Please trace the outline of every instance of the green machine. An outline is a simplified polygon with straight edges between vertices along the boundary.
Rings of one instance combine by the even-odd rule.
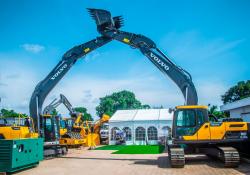
[[[43,139],[41,138],[36,138],[32,139],[30,138],[28,139],[23,139],[5,140],[1,140],[0,138],[0,172],[13,172],[32,167],[39,165],[39,161],[43,160]]]

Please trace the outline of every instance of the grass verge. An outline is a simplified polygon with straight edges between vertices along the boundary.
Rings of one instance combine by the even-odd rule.
[[[164,150],[164,146],[160,145],[106,145],[108,146],[104,146],[94,149],[97,150],[117,150],[111,154],[159,154],[163,152]]]

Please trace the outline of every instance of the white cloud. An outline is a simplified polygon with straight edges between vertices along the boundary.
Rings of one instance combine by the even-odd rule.
[[[160,45],[163,46],[174,59],[179,61],[179,60],[187,62],[208,61],[211,59],[221,58],[230,54],[232,50],[240,44],[246,40],[244,39],[239,39],[235,40],[227,41],[221,38],[216,38],[206,39],[199,33],[195,31],[190,31],[188,32],[181,33],[171,32],[169,33],[161,40]]]
[[[44,50],[46,48],[44,46],[37,44],[30,44],[26,43],[26,44],[21,45],[22,48],[29,52],[34,53],[38,53]]]
[[[66,79],[55,88],[51,93],[47,99],[44,104],[49,104],[54,96],[59,96],[59,93],[63,93],[69,100],[73,106],[85,106],[89,110],[91,114],[95,115],[95,108],[99,102],[99,98],[112,93],[116,91],[125,90],[123,89],[129,90],[135,93],[137,98],[144,104],[148,104],[154,107],[163,105],[165,107],[175,107],[176,105],[180,105],[184,103],[184,99],[181,93],[178,88],[172,82],[165,79],[165,77],[160,78],[156,77],[128,77],[125,79],[107,79],[80,75],[75,77],[70,77]],[[224,93],[224,92],[227,87],[222,83],[215,81],[206,82],[202,80],[202,81],[196,81],[200,104],[206,105],[210,103],[212,104],[219,105],[221,104],[220,99],[220,95]],[[64,114],[68,114],[68,110],[62,106],[58,109]]]
[[[4,108],[13,109],[17,111],[18,112],[23,112],[28,113],[28,105],[31,94],[34,88],[37,81],[35,74],[37,74],[36,73],[26,67],[14,65],[10,68],[12,69],[5,67],[7,68],[0,67],[0,73],[1,77],[0,81],[3,82],[4,86],[0,86],[0,97],[2,98],[2,102],[0,104],[0,108]]]
[[[209,105],[207,104],[216,105],[222,105],[221,97],[222,93],[223,95],[229,87],[229,86],[224,84],[224,83],[218,80],[199,80],[195,82],[199,99],[199,104],[204,105]]]

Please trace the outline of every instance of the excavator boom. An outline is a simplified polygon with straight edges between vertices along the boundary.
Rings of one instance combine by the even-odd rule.
[[[185,105],[198,105],[198,99],[196,89],[192,81],[192,77],[187,71],[176,65],[159,49],[158,49],[156,45],[152,40],[145,36],[128,32],[126,32],[119,30],[121,24],[123,24],[123,21],[121,17],[119,17],[119,28],[112,19],[116,19],[117,17],[112,18],[109,12],[108,18],[109,20],[106,19],[106,22],[102,22],[100,23],[96,22],[98,32],[102,35],[106,37],[111,38],[118,41],[140,50],[142,54],[146,56],[157,68],[175,82],[181,91],[184,97],[185,101]],[[99,21],[99,15],[104,11],[99,9],[88,9],[91,15],[95,21]]]
[[[102,36],[85,43],[74,47],[68,51],[63,55],[62,59],[48,75],[45,79],[38,83],[31,97],[29,106],[30,112],[30,116],[34,119],[35,125],[37,130],[40,131],[40,119],[39,119],[42,112],[42,109],[43,103],[46,97],[49,93],[64,76],[71,68],[75,63],[78,59],[86,55],[92,51],[106,44],[112,40],[113,39]]]

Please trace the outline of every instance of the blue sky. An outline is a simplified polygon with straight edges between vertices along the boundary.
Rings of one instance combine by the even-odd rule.
[[[88,41],[98,36],[95,24],[87,12],[85,8],[103,8],[111,11],[113,15],[124,15],[125,25],[122,30],[145,35],[155,41],[159,48],[163,50],[174,62],[191,73],[199,95],[200,104],[221,104],[220,97],[230,86],[241,80],[246,80],[250,78],[250,60],[249,56],[250,46],[250,2],[246,0],[204,1],[179,1],[153,0],[141,1],[137,0],[119,1],[104,0],[100,1],[82,0],[73,1],[59,0],[50,1],[16,0],[1,0],[0,5],[0,19],[1,23],[0,32],[0,96],[2,100],[0,107],[12,108],[22,112],[28,112],[29,99],[36,84],[50,72],[66,51],[74,46]],[[83,59],[79,60],[65,77],[50,94],[45,103],[46,104],[63,92],[75,106],[86,106],[93,115],[99,98],[114,91],[125,89],[132,90],[142,102],[155,106],[172,107],[179,104],[183,104],[183,98],[178,88],[149,62],[140,52],[115,41],[95,51]],[[63,107],[61,113],[67,113]]]

